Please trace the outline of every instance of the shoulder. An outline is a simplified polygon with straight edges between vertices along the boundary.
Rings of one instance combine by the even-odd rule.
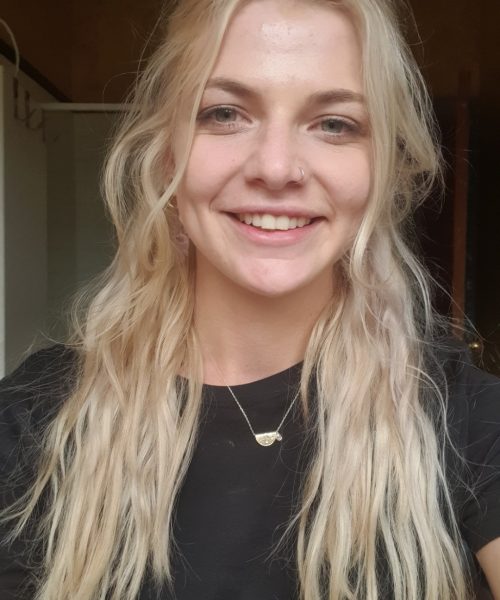
[[[441,375],[445,380],[447,408],[447,423],[452,440],[464,458],[473,463],[486,464],[488,456],[500,446],[500,379],[474,365],[466,346],[458,342],[452,340],[440,345],[435,355],[436,361],[441,366]]]
[[[447,385],[447,419],[450,436],[456,452],[448,452],[448,475],[455,501],[463,534],[470,548],[475,552],[500,536],[500,379],[474,366],[466,347],[451,343],[438,352]]]
[[[77,358],[77,352],[70,347],[62,344],[58,344],[42,349],[28,356],[15,370],[0,381],[0,390],[10,390],[19,387],[31,386],[41,384],[56,383],[62,377],[73,369]]]
[[[56,345],[32,354],[14,371],[0,382],[0,463],[2,472],[10,473],[19,459],[19,453],[24,448],[31,447],[37,435],[51,419],[71,390],[75,380],[77,364],[77,353],[65,345]]]
[[[488,440],[493,441],[492,437],[500,440],[500,380],[497,376],[490,374],[474,365],[466,346],[458,342],[450,341],[441,346],[437,352],[437,357],[440,362],[446,379],[448,414],[448,424],[457,437],[459,444],[470,457],[474,457],[480,449],[488,444]]]
[[[77,362],[77,353],[63,345],[57,345],[32,354],[12,373],[0,381],[0,511],[12,507],[14,502],[23,496],[33,481],[40,456],[41,438],[46,427],[73,386]],[[32,556],[36,558],[36,563],[40,562],[39,547],[32,541],[36,531],[31,529],[31,520],[25,534],[8,544],[0,543],[0,581],[1,597],[17,598],[34,597],[34,591],[27,587],[31,584]],[[12,534],[10,522],[0,520],[0,540],[4,541],[7,533]]]
[[[40,401],[44,404],[41,408],[45,412],[53,406],[57,406],[63,396],[70,391],[75,378],[77,365],[77,354],[75,350],[63,345],[54,345],[54,346],[41,350],[31,355],[10,374],[0,381],[0,410],[3,417],[7,416],[11,409],[22,410],[35,410],[36,416],[43,417],[37,413]]]

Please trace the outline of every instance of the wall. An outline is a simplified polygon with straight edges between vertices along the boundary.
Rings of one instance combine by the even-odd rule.
[[[113,230],[105,215],[99,187],[99,179],[110,133],[113,123],[113,115],[106,113],[99,114],[80,114],[74,115],[74,164],[75,184],[74,193],[76,212],[76,234],[75,238],[76,260],[76,274],[79,285],[88,281],[97,273],[103,270],[109,263],[113,253]]]
[[[121,102],[134,80],[134,76],[139,66],[141,54],[157,18],[160,8],[164,2],[160,0],[108,0],[104,2],[73,2],[72,88],[72,99],[85,102]]]
[[[40,339],[35,339],[45,327],[47,292],[47,240],[46,217],[47,189],[46,178],[46,153],[39,111],[35,111],[29,127],[22,119],[25,115],[19,102],[19,117],[15,117],[15,106],[13,94],[13,69],[0,58],[0,76],[3,82],[2,107],[2,210],[0,215],[3,238],[0,248],[0,261],[3,271],[0,313],[3,320],[3,336],[1,340],[3,358],[0,368],[2,372],[15,364],[23,352],[32,343],[42,343]],[[20,79],[20,89],[29,91],[32,101],[50,101],[51,97],[21,74]]]
[[[451,3],[447,0],[415,0],[411,2],[420,37],[419,41],[414,34],[410,35],[414,52],[421,67],[434,97],[453,96],[457,94],[460,72],[469,71],[472,76],[472,95],[477,96],[480,92],[480,43],[481,39],[480,4],[477,0],[456,0]]]
[[[47,219],[48,283],[47,314],[47,330],[55,340],[65,339],[66,331],[66,315],[68,311],[68,302],[77,286],[75,241],[76,233],[76,208],[74,200],[75,179],[74,166],[74,121],[72,113],[47,113],[45,119],[45,136],[47,151]]]
[[[133,80],[142,51],[154,26],[161,7],[166,2],[161,0],[131,0],[79,1],[47,0],[43,2],[4,0],[1,12],[17,36],[22,55],[74,101],[120,102]],[[480,45],[486,45],[493,50],[496,44],[496,35],[484,37],[480,30],[480,3],[474,0],[455,0],[451,6],[449,0],[412,0],[412,4],[423,45],[423,50],[418,43],[415,35],[411,34],[411,20],[407,23],[414,45],[414,49],[435,96],[456,94],[459,71],[466,69],[474,73],[474,91],[479,92],[479,73]],[[490,3],[487,20],[498,25],[500,12],[500,3]],[[8,40],[7,35],[0,29],[0,39]]]
[[[0,17],[8,23],[16,38],[22,56],[59,89],[64,94],[70,97],[72,93],[72,70],[71,66],[72,58],[72,41],[73,37],[72,4],[71,0],[3,0],[0,9]],[[0,25],[0,38],[10,45],[10,39],[4,28]]]
[[[30,92],[33,114],[30,128],[22,121],[24,105],[19,101],[19,118],[14,117],[13,68],[0,58],[0,369],[0,377],[17,365],[26,351],[38,348],[66,338],[66,318],[71,298],[80,287],[87,282],[108,263],[112,253],[112,232],[103,210],[99,189],[99,174],[114,118],[109,114],[45,113],[43,124],[35,102],[49,102],[54,100],[21,74],[19,87]]]
[[[71,100],[82,102],[121,102],[132,82],[139,63],[139,59],[163,2],[159,0],[112,0],[85,2],[78,0],[46,0],[42,2],[34,0],[4,0],[0,12],[0,17],[7,21],[15,36],[22,56]],[[0,39],[11,45],[10,38],[0,25]]]
[[[500,375],[500,199],[499,170],[500,110],[500,49],[499,38],[500,14],[500,3],[495,0],[481,2],[481,21],[482,33],[480,43],[481,69],[481,99],[478,109],[478,129],[475,133],[480,153],[477,172],[479,192],[481,200],[477,207],[477,251],[477,286],[479,291],[477,295],[477,327],[485,338],[485,366]]]
[[[47,330],[54,340],[62,340],[66,338],[72,301],[77,292],[108,264],[113,250],[113,237],[111,227],[105,215],[99,188],[99,177],[110,129],[113,125],[113,116],[109,114],[66,113],[49,113],[46,118],[47,176],[48,193],[47,214],[48,249],[48,279]]]

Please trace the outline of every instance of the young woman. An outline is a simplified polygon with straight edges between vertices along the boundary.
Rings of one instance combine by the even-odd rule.
[[[469,365],[466,355],[439,339],[430,305],[427,276],[402,236],[409,218],[440,172],[429,102],[388,0],[307,1],[303,0],[183,0],[169,19],[168,34],[136,86],[133,107],[117,135],[105,172],[106,201],[117,232],[118,254],[89,306],[76,343],[35,354],[3,384],[2,452],[8,502],[13,544],[3,549],[2,599],[26,581],[21,597],[42,600],[146,599],[337,600],[467,600],[482,586],[477,557],[495,598],[500,599],[500,393],[499,382]]]

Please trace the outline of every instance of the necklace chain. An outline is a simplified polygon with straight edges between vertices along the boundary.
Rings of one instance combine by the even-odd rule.
[[[279,430],[280,430],[292,409],[299,394],[299,392],[296,393],[290,405],[283,416],[277,428],[273,431],[258,434],[255,431],[247,415],[230,386],[225,384],[230,393],[242,414],[252,434],[258,443],[263,446],[270,446],[276,441],[282,441],[282,436]]]

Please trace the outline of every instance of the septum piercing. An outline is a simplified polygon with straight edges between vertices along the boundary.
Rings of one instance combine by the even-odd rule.
[[[297,183],[301,183],[305,176],[305,174],[304,169],[302,167],[298,167],[300,176],[298,180],[297,178]]]

